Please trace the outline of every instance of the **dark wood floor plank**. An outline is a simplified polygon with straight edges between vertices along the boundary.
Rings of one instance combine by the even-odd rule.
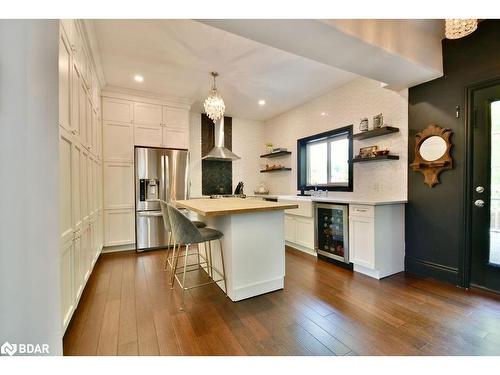
[[[103,318],[97,350],[97,355],[117,355],[120,314],[121,299],[122,281],[123,259],[119,260],[114,263],[111,271],[109,284]]]
[[[135,265],[137,258],[131,255],[125,258],[123,262],[121,293],[121,300],[119,318],[117,353],[119,355],[138,355],[138,341],[137,328],[135,286]]]
[[[64,338],[64,354],[71,355],[117,354],[122,355],[500,355],[500,297],[483,291],[473,290],[468,291],[435,281],[401,273],[382,280],[376,280],[338,267],[293,250],[287,250],[285,289],[235,303],[229,300],[219,288],[213,285],[187,291],[184,311],[180,311],[181,293],[178,284],[172,291],[169,284],[169,273],[163,270],[165,250],[138,254],[134,252],[103,254],[96,265]],[[188,274],[187,283],[197,282],[207,277],[204,272],[195,271]]]
[[[86,313],[88,314],[80,337],[77,344],[77,355],[96,355],[103,320],[112,268],[113,268],[113,263],[117,261],[113,257],[103,256],[99,260],[99,262],[103,262],[96,275],[96,289],[89,304],[89,309]]]
[[[146,277],[146,270],[144,266],[143,255],[138,255],[138,260],[135,265],[135,272],[136,276],[135,281],[135,304],[137,325],[138,343],[138,349],[139,355],[159,355],[159,350],[156,329],[154,322],[152,308]]]

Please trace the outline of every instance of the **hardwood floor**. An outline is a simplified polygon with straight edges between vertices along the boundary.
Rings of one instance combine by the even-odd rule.
[[[191,290],[186,295],[185,313],[178,310],[180,291],[177,285],[173,293],[168,284],[168,273],[163,271],[164,250],[137,254],[132,252],[101,255],[64,338],[64,355],[500,355],[500,297],[480,291],[466,291],[447,284],[403,274],[399,274],[379,281],[352,272],[288,249],[286,256],[286,272],[285,289],[236,303],[232,302],[215,285]],[[202,277],[194,272],[192,278]]]

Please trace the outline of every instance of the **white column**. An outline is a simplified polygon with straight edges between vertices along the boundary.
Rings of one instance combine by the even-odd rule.
[[[62,355],[62,336],[59,301],[60,297],[59,274],[58,209],[58,20],[0,20],[0,234],[0,346],[5,341],[13,343],[50,344],[50,354]]]

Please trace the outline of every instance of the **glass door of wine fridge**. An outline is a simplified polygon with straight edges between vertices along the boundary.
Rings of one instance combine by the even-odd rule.
[[[341,262],[349,263],[348,244],[348,205],[326,204],[321,204],[316,204],[316,214],[315,221],[316,225],[315,234],[315,247],[318,254],[334,259]]]

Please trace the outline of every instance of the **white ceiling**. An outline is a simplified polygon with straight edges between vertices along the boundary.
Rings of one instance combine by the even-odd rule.
[[[226,113],[231,116],[256,120],[266,120],[352,80],[356,75],[321,63],[280,50],[192,20],[94,20],[96,38],[106,85],[146,91],[154,94],[189,98],[193,103],[193,110],[202,112],[202,103],[208,92],[211,84],[210,71],[219,71],[218,87],[226,103]],[[133,81],[134,74],[144,75],[143,84]],[[262,107],[258,105],[258,99],[266,99],[266,105]]]

